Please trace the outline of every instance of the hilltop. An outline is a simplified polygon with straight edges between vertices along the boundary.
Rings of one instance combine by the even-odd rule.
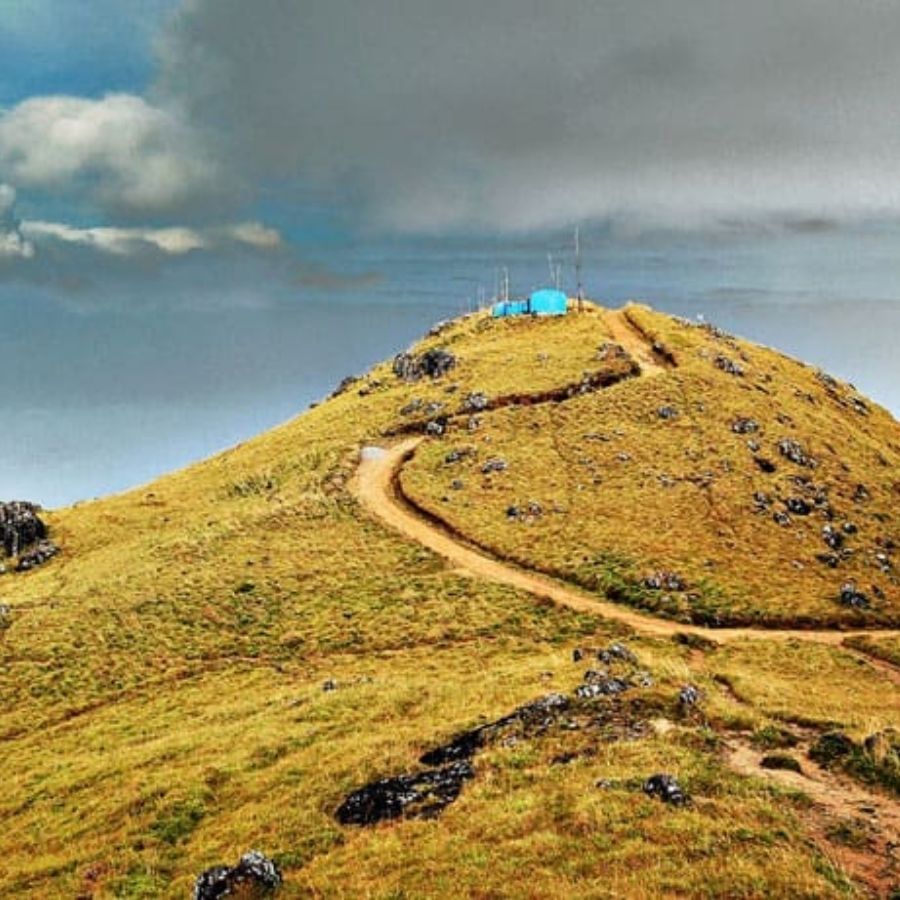
[[[0,806],[0,892],[9,897],[185,897],[199,872],[256,848],[275,860],[286,878],[280,896],[833,896],[886,894],[899,879],[891,863],[900,762],[894,726],[898,725],[900,424],[852,387],[769,349],[635,305],[616,312],[591,306],[561,318],[492,320],[482,313],[442,325],[406,353],[342,384],[334,396],[283,427],[136,491],[43,515],[59,553],[35,570],[0,575],[0,739],[14,774]],[[427,788],[449,803],[440,815],[361,827],[353,792],[378,779],[436,771],[453,759],[458,780]],[[682,807],[668,782],[644,782],[665,772],[692,801]],[[412,540],[398,515],[418,521],[424,539]],[[445,748],[473,729],[463,752]]]

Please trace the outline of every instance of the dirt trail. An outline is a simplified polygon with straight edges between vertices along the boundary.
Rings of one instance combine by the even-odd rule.
[[[848,637],[860,635],[900,636],[900,630],[855,631],[734,628],[713,628],[685,624],[654,617],[601,599],[577,588],[499,560],[466,543],[435,522],[425,519],[399,491],[398,478],[401,468],[412,456],[423,438],[419,436],[403,441],[387,449],[371,448],[365,453],[350,486],[352,492],[364,507],[390,527],[448,560],[456,570],[489,581],[506,584],[576,610],[621,622],[644,634],[656,636],[669,636],[679,633],[689,633],[712,639],[721,643],[751,639],[808,641],[838,646]],[[886,663],[865,658],[873,667],[897,680],[898,671]]]
[[[818,812],[824,812],[828,818],[824,824],[819,817],[812,817],[811,824],[822,849],[830,856],[835,857],[845,870],[872,890],[875,896],[888,896],[897,875],[897,861],[894,850],[900,845],[900,805],[890,797],[874,792],[825,771],[801,752],[793,754],[802,767],[802,774],[788,770],[768,769],[761,766],[762,754],[740,739],[731,739],[726,746],[726,758],[730,767],[739,774],[757,777],[790,789],[801,791],[811,798]],[[861,825],[863,839],[841,847],[829,838],[829,828],[848,821]]]
[[[621,345],[633,358],[637,360],[641,368],[641,374],[645,376],[658,375],[666,371],[667,367],[658,360],[652,349],[652,345],[647,339],[628,319],[625,310],[607,310],[603,312],[603,320],[613,340]]]

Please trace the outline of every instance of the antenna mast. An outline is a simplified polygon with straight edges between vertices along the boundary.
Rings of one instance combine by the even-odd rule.
[[[576,225],[574,234],[575,264],[576,281],[577,285],[576,292],[577,308],[579,312],[583,311],[584,305],[584,291],[582,281],[582,265],[581,254],[580,229]]]

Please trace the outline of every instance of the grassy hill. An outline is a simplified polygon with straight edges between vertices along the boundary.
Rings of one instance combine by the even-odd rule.
[[[0,894],[5,897],[185,897],[199,871],[256,847],[279,862],[287,877],[281,896],[745,896],[837,897],[887,889],[894,875],[870,867],[885,839],[808,800],[797,787],[734,771],[727,745],[810,744],[837,727],[857,742],[900,721],[895,637],[856,637],[848,647],[753,639],[723,645],[634,634],[601,616],[553,606],[519,590],[474,579],[385,527],[356,502],[349,488],[362,446],[421,432],[424,440],[401,474],[403,492],[466,539],[501,556],[667,617],[696,621],[877,627],[898,624],[900,596],[895,568],[900,427],[887,413],[845,386],[776,353],[638,308],[615,318],[593,307],[561,320],[496,321],[477,315],[438,329],[412,353],[444,348],[457,362],[440,377],[406,381],[386,362],[300,418],[237,448],[127,494],[54,512],[48,521],[62,554],[35,572],[0,575],[0,602],[10,607],[0,634],[0,739],[10,775],[0,805]],[[555,690],[570,694],[592,662],[573,662],[573,649],[604,646],[623,639],[651,678],[621,705],[603,696],[578,720],[486,748],[475,761],[476,776],[441,817],[362,828],[339,825],[333,814],[346,794],[372,779],[419,769],[418,755],[455,734]],[[695,800],[689,809],[670,808],[632,786],[657,771],[675,774]],[[677,693],[689,681],[703,692],[699,708],[685,711]],[[792,497],[811,508],[780,525],[773,517]],[[651,588],[646,579],[675,573],[684,589]],[[864,608],[840,603],[846,584],[867,600]],[[860,784],[858,769],[834,774],[835,784]],[[829,547],[821,530],[828,524],[842,537]],[[733,426],[745,418],[759,427],[738,435]],[[879,762],[868,781],[884,782]],[[482,475],[490,459],[506,465]]]

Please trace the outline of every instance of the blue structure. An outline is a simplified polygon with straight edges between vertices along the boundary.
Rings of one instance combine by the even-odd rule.
[[[533,292],[527,300],[510,300],[495,304],[492,309],[492,316],[496,318],[525,315],[548,316],[566,315],[568,304],[566,295],[562,291],[551,289],[542,289]]]

